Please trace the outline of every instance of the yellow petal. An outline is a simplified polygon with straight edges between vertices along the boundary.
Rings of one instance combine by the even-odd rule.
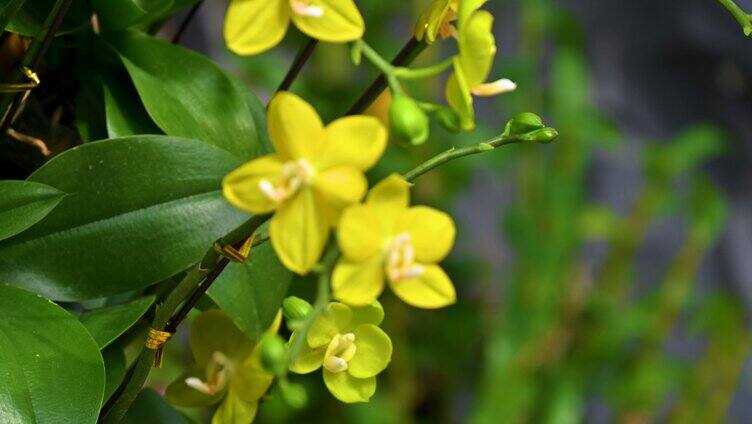
[[[346,305],[336,302],[330,302],[322,314],[313,323],[307,335],[307,342],[309,346],[313,348],[326,347],[337,334],[344,333],[351,321],[353,316],[352,309]]]
[[[326,134],[326,141],[324,145],[318,162],[320,166],[325,167],[341,165],[351,165],[364,171],[370,169],[379,159],[383,153],[387,142],[387,130],[376,117],[357,115],[338,119],[328,125],[325,130]]]
[[[260,181],[264,179],[275,180],[282,168],[282,162],[274,155],[266,155],[253,160],[241,166],[233,171],[224,178],[222,183],[224,196],[233,205],[245,211],[258,214],[270,212],[278,206],[260,189]]]
[[[258,406],[258,401],[249,402],[245,401],[234,393],[230,391],[212,417],[212,424],[246,424],[253,421],[257,412]]]
[[[390,234],[389,227],[385,226],[377,209],[369,205],[355,205],[345,209],[338,224],[337,233],[338,243],[345,258],[351,261],[358,262],[366,260],[381,251]]]
[[[229,49],[240,55],[252,55],[270,49],[279,43],[286,33],[290,20],[290,10],[285,0],[232,0],[227,11],[224,26],[224,38]]]
[[[258,349],[248,356],[239,364],[238,364],[230,381],[230,387],[229,392],[234,393],[239,397],[248,402],[253,402],[259,400],[267,391],[273,382],[274,376],[264,369],[260,361],[260,353]]]
[[[417,206],[408,209],[399,217],[396,229],[397,234],[406,230],[410,235],[410,242],[414,249],[416,261],[423,263],[435,263],[441,261],[449,252],[453,246],[456,232],[454,222],[450,216],[435,209],[423,206]]]
[[[468,87],[472,88],[485,82],[490,72],[496,52],[496,46],[494,37],[492,32],[493,20],[493,16],[487,11],[483,10],[475,13],[470,17],[465,26],[460,28],[459,44],[461,65],[465,76]]]
[[[440,308],[452,304],[456,301],[456,292],[449,278],[439,266],[435,265],[425,265],[425,271],[423,275],[416,278],[394,282],[390,282],[390,286],[396,295],[405,302],[411,305],[420,308],[431,309]]]
[[[314,176],[312,183],[317,195],[319,195],[321,200],[319,203],[323,206],[328,222],[333,225],[336,224],[343,209],[348,206],[361,200],[367,191],[367,182],[362,172],[356,168],[349,166],[336,166],[317,173]]]
[[[375,300],[382,292],[384,287],[383,259],[378,255],[370,259],[362,262],[351,262],[345,259],[341,259],[335,267],[332,277],[332,282],[333,296],[344,303],[355,306],[364,306],[369,304]]]
[[[301,31],[313,38],[329,42],[342,42],[353,41],[361,38],[365,27],[363,19],[353,0],[290,0],[292,20]]]
[[[319,207],[314,200],[314,194],[310,188],[304,188],[281,206],[272,218],[270,226],[270,237],[274,248],[281,262],[289,269],[301,275],[306,274],[316,263],[321,255],[329,236],[329,227]]]
[[[277,154],[282,161],[302,159],[310,159],[316,157],[319,150],[325,138],[325,134],[323,124],[315,109],[301,98],[289,92],[280,92],[275,95],[270,102],[267,113],[268,132]]]
[[[300,353],[290,365],[289,370],[298,374],[306,374],[314,371],[322,366],[323,361],[326,349],[325,347],[315,348],[311,348],[308,343],[304,343]],[[293,332],[290,339],[290,344],[291,346],[300,334],[297,332]]]
[[[425,39],[426,44],[432,44],[436,39],[441,27],[450,11],[453,4],[453,0],[435,0],[421,16],[416,24],[415,35],[416,39],[421,40]]]
[[[463,69],[459,59],[455,57],[454,62],[454,71],[447,81],[445,91],[445,96],[451,108],[456,112],[460,119],[460,125],[464,130],[469,131],[475,128],[474,118],[473,99],[470,88],[467,83]]]
[[[458,22],[460,27],[467,26],[467,21],[473,14],[476,11],[485,4],[488,0],[463,0],[459,2],[458,17]]]
[[[348,372],[344,372],[333,373],[327,370],[323,370],[325,384],[331,393],[339,400],[346,403],[367,402],[375,392],[376,388],[376,377],[371,377],[362,379],[351,376]]]
[[[409,184],[403,177],[395,173],[387,177],[378,183],[369,191],[366,201],[367,205],[377,209],[376,213],[379,217],[384,229],[387,233],[391,233],[397,218],[407,207],[410,201]]]

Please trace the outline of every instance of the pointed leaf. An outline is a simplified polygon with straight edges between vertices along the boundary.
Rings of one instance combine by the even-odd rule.
[[[24,181],[5,180],[0,182],[0,241],[20,233],[30,227],[51,212],[65,196],[63,192],[53,187],[44,184]]]
[[[154,303],[155,296],[148,296],[126,303],[98,309],[86,312],[79,317],[80,320],[95,339],[101,350],[131,327],[148,309]]]

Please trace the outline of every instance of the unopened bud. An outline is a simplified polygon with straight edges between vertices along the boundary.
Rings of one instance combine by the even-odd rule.
[[[298,297],[291,296],[284,299],[282,304],[284,315],[288,321],[297,321],[305,319],[312,310],[312,306],[306,301]]]
[[[429,120],[426,114],[414,100],[406,96],[399,94],[395,94],[392,99],[389,111],[390,126],[393,134],[397,139],[407,141],[414,145],[418,145],[423,143],[427,140],[429,133]]]
[[[549,143],[555,140],[558,136],[558,131],[553,128],[547,127],[526,134],[521,137],[527,141],[539,143]]]
[[[436,112],[436,117],[439,124],[447,131],[451,133],[455,133],[459,132],[461,128],[460,123],[460,119],[458,115],[450,108],[443,107]]]
[[[263,337],[259,343],[260,355],[261,363],[265,370],[276,376],[282,375],[286,372],[287,364],[287,348],[281,337],[275,334],[268,334]]]
[[[527,134],[545,127],[544,123],[540,117],[534,113],[526,112],[527,113],[522,113],[514,117],[508,121],[505,127],[504,135],[510,136]]]
[[[307,394],[305,388],[300,384],[284,381],[280,383],[279,390],[283,400],[291,407],[297,409],[303,408],[307,402]]]

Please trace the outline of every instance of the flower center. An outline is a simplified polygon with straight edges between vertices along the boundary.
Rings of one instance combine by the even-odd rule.
[[[313,172],[312,166],[305,160],[301,159],[296,161],[288,161],[283,165],[281,173],[274,182],[268,179],[262,179],[259,183],[259,188],[268,198],[276,203],[281,203],[296,194],[301,187],[309,182]]]
[[[396,282],[421,276],[425,271],[424,267],[415,262],[415,258],[414,249],[410,242],[410,235],[406,232],[398,234],[387,246],[386,251],[386,271],[387,275],[392,282]]]
[[[221,352],[218,351],[213,353],[206,369],[206,382],[196,377],[190,377],[185,380],[186,385],[207,395],[211,396],[223,390],[226,385],[230,375],[233,370],[233,362]]]
[[[356,351],[356,345],[354,344],[355,336],[353,333],[348,333],[344,334],[338,334],[332,339],[326,350],[323,363],[324,368],[333,373],[341,372],[348,369],[348,363],[352,358]]]
[[[324,15],[324,9],[320,6],[312,5],[310,0],[290,0],[290,5],[293,12],[298,15],[309,17],[318,18]]]

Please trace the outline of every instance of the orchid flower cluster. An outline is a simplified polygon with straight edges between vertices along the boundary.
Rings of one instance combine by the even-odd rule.
[[[363,115],[346,116],[325,125],[314,108],[298,95],[283,90],[272,97],[267,109],[267,126],[274,153],[256,158],[229,173],[223,180],[223,193],[228,202],[242,210],[258,215],[271,214],[268,232],[273,248],[284,267],[302,276],[315,271],[326,280],[327,298],[318,310],[302,299],[287,298],[284,309],[291,335],[288,343],[280,342],[278,319],[263,339],[254,345],[216,311],[202,314],[195,325],[207,327],[206,320],[216,320],[214,337],[232,337],[242,341],[212,341],[205,344],[217,348],[194,353],[197,368],[176,382],[167,395],[179,405],[196,406],[222,402],[215,416],[214,422],[245,422],[254,419],[257,403],[277,376],[282,387],[294,387],[287,379],[287,372],[306,374],[322,368],[324,384],[335,397],[344,402],[367,402],[376,390],[376,376],[387,367],[392,355],[392,341],[379,326],[385,314],[377,300],[387,285],[401,301],[418,308],[437,309],[453,304],[457,298],[455,287],[439,264],[449,253],[455,240],[455,225],[450,215],[426,206],[410,206],[410,181],[395,172],[370,188],[364,173],[376,165],[387,147],[390,132],[378,119]],[[239,55],[263,53],[281,42],[291,22],[306,35],[325,42],[350,42],[356,64],[365,56],[386,76],[391,93],[390,124],[392,138],[419,144],[428,139],[429,113],[435,113],[440,124],[453,131],[474,129],[473,97],[493,95],[513,90],[516,85],[507,79],[486,83],[497,50],[492,32],[493,15],[481,8],[486,0],[435,0],[420,18],[413,36],[426,46],[440,39],[455,38],[459,53],[435,66],[419,69],[392,66],[362,40],[365,23],[353,0],[232,0],[227,12],[224,34],[228,47]],[[418,101],[408,96],[400,81],[436,76],[452,68],[445,90],[447,107]],[[332,262],[321,261],[325,251],[334,251]],[[329,289],[335,301],[328,302]]]

